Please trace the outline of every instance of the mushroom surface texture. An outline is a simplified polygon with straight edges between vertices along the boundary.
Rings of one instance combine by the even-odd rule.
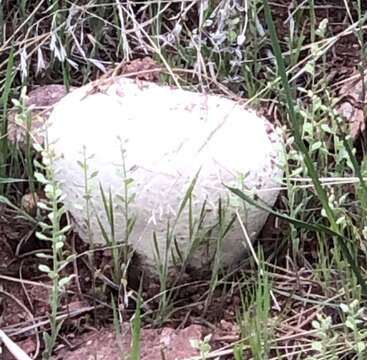
[[[242,259],[246,251],[246,240],[241,225],[237,218],[232,221],[238,211],[251,241],[255,239],[267,219],[267,213],[245,203],[227,189],[225,185],[253,191],[270,206],[274,205],[283,174],[282,163],[283,146],[279,135],[268,121],[233,101],[219,95],[209,95],[121,77],[116,79],[99,92],[91,83],[69,93],[56,104],[48,121],[48,139],[58,158],[53,164],[65,196],[64,205],[73,218],[75,228],[82,239],[89,242],[87,220],[85,170],[81,164],[87,157],[88,175],[97,172],[87,183],[90,192],[91,230],[94,243],[106,244],[98,219],[109,236],[111,232],[100,190],[100,184],[107,198],[112,197],[114,213],[114,236],[117,242],[124,242],[129,232],[128,243],[148,266],[156,266],[158,250],[161,261],[167,257],[168,266],[178,263],[187,257],[189,266],[199,269],[210,266],[215,255],[223,266],[232,266]],[[126,231],[126,217],[134,220],[131,231]],[[128,211],[126,215],[126,200]]]

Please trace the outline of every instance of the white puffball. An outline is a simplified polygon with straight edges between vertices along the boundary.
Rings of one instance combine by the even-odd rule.
[[[167,245],[167,228],[174,232],[175,241],[170,242],[168,263],[172,266],[172,254],[178,261],[177,248],[183,258],[194,245],[195,250],[189,257],[189,264],[200,269],[211,261],[216,249],[220,248],[220,257],[223,265],[233,265],[244,255],[246,248],[243,232],[237,219],[222,239],[221,235],[238,210],[252,240],[256,237],[267,219],[267,213],[250,206],[228,191],[224,185],[253,190],[270,206],[274,205],[283,173],[281,168],[282,150],[281,141],[270,123],[232,100],[217,95],[206,95],[121,77],[102,91],[89,94],[92,88],[91,84],[73,91],[56,104],[48,122],[48,137],[59,158],[54,165],[65,196],[64,205],[73,217],[77,231],[83,240],[89,241],[86,223],[87,215],[85,196],[85,174],[79,163],[83,161],[83,146],[88,156],[94,156],[88,160],[88,173],[99,172],[88,183],[92,196],[91,228],[94,242],[106,244],[95,215],[102,221],[107,233],[111,234],[99,188],[99,183],[103,186],[107,199],[111,190],[114,207],[114,235],[117,241],[125,241],[126,231],[124,165],[127,178],[132,179],[128,186],[128,197],[133,197],[128,206],[128,215],[136,220],[128,240],[133,249],[150,265],[154,264],[157,255],[153,240],[153,232],[155,232],[161,260],[165,257]],[[192,181],[200,168],[199,176],[193,190],[191,199],[177,219],[178,212]],[[224,216],[219,225],[218,206],[220,197]]]

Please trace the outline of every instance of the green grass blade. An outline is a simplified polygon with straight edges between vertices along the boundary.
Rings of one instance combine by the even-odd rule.
[[[139,291],[137,296],[137,300],[136,307],[134,313],[133,319],[131,321],[132,344],[131,349],[130,356],[130,360],[139,360],[140,358],[141,333],[141,329],[142,325],[141,320],[141,304],[142,284],[142,280],[140,283]]]
[[[312,180],[321,203],[327,215],[329,221],[333,229],[336,230],[338,226],[337,225],[335,215],[329,205],[326,193],[322,186],[315,168],[309,155],[308,150],[302,138],[301,124],[300,120],[295,111],[294,106],[294,102],[288,80],[285,66],[274,23],[273,23],[271,11],[269,5],[268,0],[263,0],[265,15],[272,42],[273,49],[277,63],[279,76],[280,76],[283,87],[284,94],[286,99],[288,113],[291,130],[298,148],[302,153],[306,167]]]
[[[14,51],[11,47],[10,53],[8,57],[6,71],[5,76],[5,80],[4,89],[0,99],[0,104],[2,108],[1,122],[0,139],[0,178],[4,178],[6,175],[6,163],[8,155],[8,150],[7,127],[8,127],[7,120],[8,103],[9,99],[12,89],[12,85],[15,75],[13,70],[14,60]],[[0,194],[4,194],[4,185],[0,183]]]

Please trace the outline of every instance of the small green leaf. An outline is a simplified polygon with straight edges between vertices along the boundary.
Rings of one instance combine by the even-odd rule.
[[[51,211],[52,209],[52,208],[48,206],[48,205],[43,202],[37,202],[38,209],[39,207],[42,210]]]
[[[49,241],[53,240],[49,237],[48,237],[42,233],[40,232],[36,232],[36,237],[40,240]]]
[[[94,171],[90,176],[90,180],[91,179],[95,178],[98,174],[98,171]]]
[[[48,182],[48,181],[42,173],[36,172],[35,171],[34,176],[38,182],[40,182],[42,184],[47,184]]]
[[[36,257],[46,259],[51,259],[53,258],[52,255],[48,255],[44,253],[38,253],[37,252]]]
[[[312,327],[315,329],[320,329],[320,323],[318,321],[314,320],[313,322],[312,320]]]
[[[41,264],[40,263],[39,267],[38,267],[41,272],[50,273],[51,271],[51,270],[47,265]]]
[[[322,144],[322,142],[320,141],[316,141],[318,142],[313,143],[310,148],[311,152],[315,151],[321,148]]]
[[[361,341],[357,343],[356,346],[356,350],[358,354],[360,354],[366,350],[366,343],[362,341]]]
[[[349,313],[349,309],[348,305],[347,305],[343,303],[342,303],[339,305],[341,309],[344,313]]]
[[[319,352],[322,352],[323,348],[322,343],[321,341],[314,341],[316,342],[312,342],[312,349]]]
[[[68,285],[74,276],[75,275],[72,275],[65,277],[61,279],[60,278],[59,285],[58,283],[60,289],[62,289],[67,285]]]
[[[55,245],[55,247],[57,251],[62,249],[64,245],[64,242],[62,241],[58,241]]]

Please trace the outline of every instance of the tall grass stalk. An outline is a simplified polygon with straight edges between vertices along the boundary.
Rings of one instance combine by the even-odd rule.
[[[113,265],[113,279],[118,286],[126,284],[127,271],[132,255],[129,245],[129,238],[135,224],[135,218],[131,208],[135,198],[135,194],[130,192],[134,181],[132,175],[133,169],[127,169],[125,160],[126,154],[122,143],[121,148],[122,165],[117,168],[122,180],[122,194],[113,194],[110,188],[107,193],[103,188],[103,184],[99,184],[100,197],[102,201],[104,211],[107,225],[105,225],[95,208],[95,215],[103,237],[107,245],[111,248]],[[124,230],[124,235],[122,239],[116,238],[116,221],[119,222],[115,215],[115,209],[118,202],[122,204],[123,213],[122,211]]]
[[[225,237],[233,225],[237,217],[234,214],[231,218],[227,219],[228,214],[223,203],[221,199],[218,199],[218,208],[217,206],[218,219],[217,230],[216,247],[212,264],[211,270],[211,274],[209,282],[209,288],[205,302],[204,313],[206,313],[212,301],[213,296],[215,291],[220,283],[220,274],[223,273],[222,252],[223,244],[225,241]]]
[[[93,206],[92,199],[94,189],[92,188],[91,183],[98,173],[97,171],[90,172],[89,162],[93,159],[94,155],[88,155],[87,150],[85,146],[83,146],[82,155],[82,161],[78,162],[84,176],[84,181],[83,185],[84,189],[84,202],[85,206],[86,218],[85,224],[87,229],[87,235],[89,242],[89,250],[88,254],[89,264],[91,268],[92,274],[91,273],[92,281],[93,300],[94,310],[94,321],[96,322],[97,317],[96,310],[96,277],[95,254],[95,249],[94,236],[92,230],[91,224],[92,220],[92,210]]]
[[[137,296],[136,308],[135,309],[134,314],[131,320],[131,335],[132,339],[131,344],[131,348],[129,360],[139,360],[140,358],[141,335],[141,329],[142,325],[141,316],[141,303],[142,283],[143,283],[141,280],[139,290]]]
[[[56,176],[57,174],[53,166],[56,157],[46,138],[46,144],[44,150],[37,145],[37,150],[41,152],[42,156],[42,163],[36,161],[35,164],[38,170],[35,174],[36,179],[44,186],[46,198],[46,202],[39,202],[38,205],[41,210],[47,212],[47,220],[39,223],[41,230],[35,234],[41,240],[51,242],[52,255],[38,254],[39,257],[51,261],[51,267],[45,264],[39,265],[39,269],[47,274],[52,282],[52,287],[49,302],[51,309],[49,317],[50,323],[50,333],[45,332],[43,335],[45,345],[45,349],[43,353],[43,359],[48,360],[52,357],[52,353],[57,341],[61,328],[63,322],[57,320],[58,309],[64,289],[75,275],[63,276],[61,271],[73,260],[74,254],[65,258],[63,250],[66,234],[70,228],[70,224],[61,228],[61,219],[66,212],[62,204],[63,200],[63,194]]]
[[[264,267],[263,257],[260,255],[259,269],[257,282],[257,286],[255,292],[255,297],[252,303],[255,309],[250,309],[244,313],[244,326],[247,330],[246,331],[248,337],[248,341],[252,354],[256,360],[265,360],[269,359],[271,345],[272,327],[269,322],[271,306],[271,298],[270,283]]]
[[[37,204],[36,197],[36,191],[34,173],[32,157],[33,157],[33,147],[32,145],[33,141],[31,132],[32,126],[32,115],[31,113],[32,109],[28,108],[27,104],[26,87],[23,87],[20,96],[20,100],[13,100],[17,113],[15,116],[15,122],[20,124],[25,130],[25,162],[27,173],[28,179],[29,189],[32,195],[34,204]]]

